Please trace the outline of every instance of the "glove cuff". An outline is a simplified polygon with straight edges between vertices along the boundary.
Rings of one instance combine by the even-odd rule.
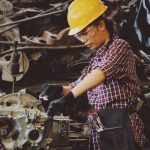
[[[70,106],[74,106],[77,102],[77,100],[74,96],[72,92],[71,91],[67,93],[63,98],[66,99],[65,103],[66,101],[66,105]]]
[[[55,85],[59,93],[62,93],[63,89],[63,86],[59,84],[55,84],[57,85],[53,84]]]
[[[41,92],[39,96],[42,97],[46,95],[49,97],[53,97],[54,94],[55,96],[57,92],[57,96],[61,94],[59,93],[62,93],[63,89],[63,86],[59,84],[44,84],[43,86],[42,84]]]

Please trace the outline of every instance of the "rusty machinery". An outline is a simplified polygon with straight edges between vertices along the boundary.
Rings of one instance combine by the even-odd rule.
[[[76,73],[71,70],[78,68],[77,70],[82,70],[83,66],[87,65],[90,57],[92,53],[72,37],[67,36],[68,31],[66,21],[64,17],[69,1],[65,0],[59,1],[46,1],[48,7],[47,10],[41,9],[36,9],[31,5],[42,6],[43,1],[12,1],[2,0],[0,4],[0,67],[2,76],[2,80],[12,82],[14,79],[10,70],[12,63],[11,59],[14,48],[14,41],[18,41],[18,45],[16,51],[19,55],[18,64],[19,62],[19,73],[15,76],[17,81],[23,80],[24,76],[28,74],[30,69],[34,69],[31,64],[32,61],[38,62],[39,58],[45,57],[42,52],[46,52],[46,64],[48,64],[48,70],[56,76],[60,71],[65,72],[73,72],[72,76]],[[87,146],[88,139],[87,130],[87,124],[73,122],[68,116],[64,117],[63,115],[55,116],[53,121],[49,120],[39,100],[30,93],[30,94],[25,90],[21,90],[18,92],[14,92],[9,94],[3,94],[0,97],[0,131],[4,145],[5,145],[6,149],[42,149],[43,147],[46,149],[57,149],[61,147],[63,149],[73,149],[80,140],[81,144],[80,150],[82,145]],[[108,2],[112,9],[110,15],[116,22],[119,29],[120,30],[127,26],[127,16],[129,17],[129,13],[139,2],[140,1],[133,0],[115,1],[111,0],[106,2]],[[137,62],[143,77],[150,81],[150,70],[149,63],[150,65],[149,53],[148,53],[142,49],[135,52],[136,54]],[[141,106],[137,109],[142,115],[147,113],[141,113],[141,112],[150,109],[146,109],[149,105],[142,106],[144,107],[140,110]],[[148,97],[145,104],[149,103],[149,99]],[[139,5],[136,6],[142,6],[143,1]],[[26,7],[20,7],[21,5]]]
[[[18,92],[9,94],[4,94],[0,96],[0,133],[2,138],[2,142],[7,150],[19,150],[17,149],[24,150],[29,149],[54,150],[58,148],[63,150],[64,149],[73,149],[74,146],[78,146],[76,144],[78,141],[81,145],[81,148],[86,148],[88,141],[88,131],[86,123],[77,123],[70,119],[69,116],[58,115],[53,117],[53,120],[48,118],[40,101],[35,97],[26,89],[23,89]],[[77,129],[75,131],[73,127]]]

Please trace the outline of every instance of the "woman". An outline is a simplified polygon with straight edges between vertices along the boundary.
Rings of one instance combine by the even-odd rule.
[[[77,102],[77,98],[86,92],[88,96],[88,101],[95,109],[98,113],[103,124],[106,128],[106,130],[101,132],[97,132],[93,126],[89,126],[90,128],[90,136],[92,144],[90,149],[99,150],[133,150],[142,147],[145,141],[145,137],[143,133],[143,126],[142,122],[139,118],[136,113],[132,112],[132,107],[140,91],[138,77],[137,79],[135,64],[132,50],[129,44],[124,40],[118,37],[114,30],[112,22],[107,18],[105,14],[107,7],[99,0],[75,0],[70,4],[68,11],[68,21],[70,28],[69,35],[73,35],[90,49],[94,51],[94,55],[93,55],[89,64],[83,71],[81,75],[78,80],[72,83],[68,86],[62,88],[62,93],[64,96],[51,102],[48,109],[48,114],[49,116],[53,115],[56,109],[57,108],[63,105],[67,105],[70,107],[74,106]]]

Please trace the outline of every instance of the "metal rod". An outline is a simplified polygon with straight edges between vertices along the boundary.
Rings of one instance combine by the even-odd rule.
[[[69,1],[63,3],[59,5],[49,9],[37,15],[37,16],[42,15],[48,12],[56,9],[72,1],[73,0],[69,0]]]
[[[31,21],[32,20],[37,19],[48,16],[60,13],[64,12],[64,10],[60,10],[58,11],[57,11],[49,13],[42,15],[32,17],[20,20],[9,23],[4,24],[0,25],[0,28],[3,27],[16,24],[22,23],[27,21]]]
[[[16,80],[16,76],[14,75],[12,75],[13,81],[12,89],[12,93],[16,92],[15,91]],[[17,50],[18,41],[14,41],[14,47],[13,51],[12,56],[15,55]],[[11,61],[12,65],[14,63],[16,63],[16,62],[14,62],[13,57]],[[17,60],[17,62],[18,64],[19,62],[19,60]],[[16,56],[14,56],[14,57],[15,57]]]
[[[56,49],[60,49],[58,48],[63,47],[65,48],[69,46],[52,46],[49,44],[42,43],[38,44],[39,43],[34,43],[30,44],[25,42],[18,42],[18,45],[23,46],[33,46],[31,47],[35,46],[38,47],[36,46],[41,47],[45,46],[51,48],[49,49],[56,47]],[[15,43],[8,41],[0,41],[0,44],[8,45],[12,45]],[[76,48],[85,47],[84,45],[83,45],[72,45],[70,46],[75,48],[78,47]]]
[[[1,31],[0,30],[0,34],[1,34],[19,25],[14,25],[12,26],[7,28]]]
[[[20,51],[33,50],[44,50],[42,49],[47,50],[56,51],[56,50],[60,52],[65,52],[63,50],[73,49],[77,49],[78,50],[79,49],[80,51],[80,48],[84,48],[86,46],[82,45],[77,45],[75,46],[54,46],[56,47],[52,46],[46,46],[48,47],[43,46],[39,47],[40,46],[36,47],[38,46],[32,46],[18,47],[16,51]],[[4,51],[0,53],[0,57],[6,54],[8,54],[14,51],[12,50],[14,49],[9,49],[11,50]]]
[[[17,77],[13,76],[13,82],[12,89],[12,93],[16,92],[15,91],[16,78]]]
[[[44,46],[48,46],[50,44],[41,43],[37,44],[39,43],[34,43],[30,44],[26,42],[19,42],[18,45],[25,46],[32,46],[36,45],[37,47],[37,45]],[[0,41],[0,44],[7,45],[13,45],[14,43],[10,41]]]

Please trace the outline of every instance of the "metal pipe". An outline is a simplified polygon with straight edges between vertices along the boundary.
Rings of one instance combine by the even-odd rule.
[[[44,46],[38,47],[40,46],[36,47],[38,46],[30,46],[22,47],[18,47],[16,51],[20,51],[33,50],[44,50],[42,49],[47,50],[55,51],[53,50],[57,51],[56,50],[60,52],[65,52],[61,50],[75,49],[85,48],[84,47],[86,46],[84,45],[74,45],[72,46],[54,46],[56,47],[52,46]],[[14,52],[13,51],[13,49],[9,49],[11,50],[7,50],[0,53],[0,57],[6,54]]]
[[[58,48],[63,47],[65,48],[70,46],[53,46],[49,45],[50,44],[40,43],[41,44],[34,43],[30,44],[25,42],[18,42],[18,45],[23,46],[37,46],[38,44],[38,47],[42,46],[46,46],[50,47],[51,50],[51,46],[52,48],[55,47],[57,48],[55,49],[60,49]],[[0,44],[9,45],[14,45],[14,43],[9,41],[0,41]],[[78,48],[83,47],[86,47],[83,45],[71,45],[71,47],[77,48],[76,47]]]
[[[32,20],[37,19],[48,16],[60,13],[64,12],[64,10],[60,10],[53,12],[42,15],[32,17],[20,20],[9,23],[4,24],[0,25],[0,28],[3,27],[16,24],[22,23],[27,21],[31,21]]]
[[[65,48],[69,46],[52,46],[48,44],[42,43],[39,44],[35,43],[30,44],[25,42],[18,42],[18,45],[23,46],[37,46],[38,44],[38,47],[43,46],[47,46],[51,48],[51,47],[54,48],[52,47],[57,47],[59,49],[61,47],[65,47]],[[0,41],[0,44],[7,45],[14,45],[14,43],[9,41]],[[83,47],[84,47],[84,45],[70,45],[73,47],[78,47],[76,48]]]
[[[19,42],[18,45],[25,46],[32,46],[36,45],[37,47],[37,45],[44,46],[49,46],[49,44],[41,43],[37,44],[39,43],[34,43],[30,44],[25,42]],[[0,41],[0,44],[7,45],[13,45],[13,42],[9,41]]]
[[[37,16],[42,15],[48,12],[56,9],[72,1],[72,0],[67,1],[69,2],[65,2],[59,5],[49,9],[37,15]]]
[[[12,26],[7,28],[1,31],[0,30],[0,34],[1,34],[19,25],[14,25]]]

